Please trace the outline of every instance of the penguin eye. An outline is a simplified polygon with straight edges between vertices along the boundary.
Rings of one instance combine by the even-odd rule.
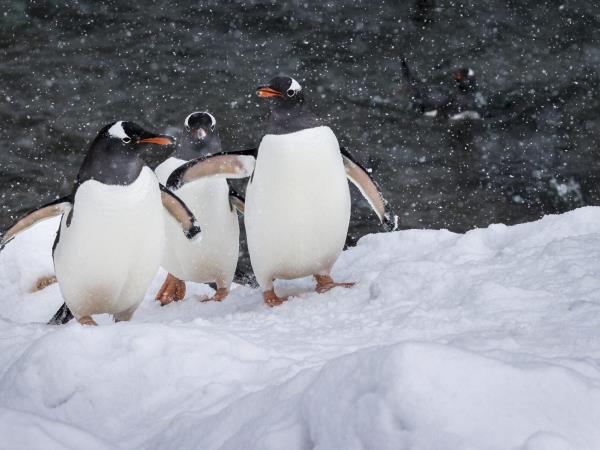
[[[125,138],[122,138],[122,142],[126,144],[130,143],[131,142],[131,138],[127,137],[123,137]]]
[[[292,89],[288,89],[287,92],[288,97],[293,97],[296,93],[296,91]]]

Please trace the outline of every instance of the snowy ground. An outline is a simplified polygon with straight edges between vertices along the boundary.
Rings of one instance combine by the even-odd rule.
[[[299,296],[275,310],[263,306],[260,291],[240,287],[222,304],[204,304],[195,300],[209,288],[191,287],[186,301],[161,308],[152,298],[165,273],[158,274],[144,302],[130,323],[112,324],[107,317],[100,317],[100,327],[83,327],[74,322],[58,328],[43,324],[62,302],[56,285],[34,294],[27,292],[38,277],[52,272],[50,248],[57,222],[45,222],[13,241],[0,256],[0,420],[0,448],[286,449],[551,450],[600,449],[600,208],[589,208],[513,227],[498,225],[461,235],[443,231],[414,230],[366,236],[357,247],[344,253],[335,270],[336,279],[358,281],[353,290],[340,289],[321,295],[310,292],[310,280],[279,286]]]

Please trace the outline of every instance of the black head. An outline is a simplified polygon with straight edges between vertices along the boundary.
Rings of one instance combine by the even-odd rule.
[[[455,81],[462,92],[468,92],[473,91],[477,89],[477,84],[474,70],[468,67],[464,67],[453,72],[452,77]]]
[[[90,179],[100,181],[106,184],[128,184],[136,179],[144,165],[148,164],[149,153],[146,144],[157,144],[171,152],[173,150],[169,146],[174,143],[174,138],[168,136],[147,131],[135,123],[123,121],[117,121],[103,127],[91,145],[78,174],[78,184]],[[167,155],[153,155],[163,160]]]
[[[184,122],[184,128],[182,136],[182,141],[175,153],[175,156],[185,160],[196,158],[201,154],[207,155],[217,153],[221,151],[221,145],[215,117],[210,112],[193,112],[187,116]]]
[[[163,145],[170,145],[174,144],[174,138],[170,136],[155,133],[145,130],[140,126],[132,122],[122,121],[117,121],[103,127],[99,132],[92,146],[95,144],[102,143],[111,147],[117,148],[120,146],[125,149],[139,150],[141,144],[149,143]]]
[[[294,79],[288,76],[278,76],[274,78],[266,85],[258,87],[256,92],[259,97],[272,99],[281,104],[293,104],[302,102],[304,99],[301,85]]]
[[[194,112],[187,116],[184,122],[184,129],[185,133],[191,135],[196,141],[202,141],[214,133],[216,133],[216,120],[214,116],[208,112]]]
[[[268,100],[270,111],[270,117],[267,129],[267,133],[272,134],[285,134],[319,126],[320,122],[316,116],[311,112],[307,104],[305,103],[301,85],[294,79],[288,76],[281,75],[274,78],[267,85],[259,87],[256,92],[258,96]]]

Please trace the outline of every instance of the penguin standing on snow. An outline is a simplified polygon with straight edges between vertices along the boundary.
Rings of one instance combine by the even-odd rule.
[[[174,191],[186,204],[198,220],[202,229],[202,240],[189,241],[182,235],[176,222],[172,217],[166,215],[166,246],[162,261],[162,265],[169,273],[156,297],[163,305],[185,298],[185,280],[201,283],[216,282],[216,291],[213,297],[205,300],[222,301],[228,294],[237,264],[239,251],[239,227],[236,208],[243,212],[243,200],[228,184],[225,178],[212,177],[185,184]],[[166,184],[174,170],[191,160],[201,161],[211,155],[222,152],[215,116],[207,112],[194,112],[185,119],[182,141],[172,156],[159,165],[155,171],[160,182]]]
[[[25,216],[0,236],[0,247],[4,246],[17,234],[41,220],[63,214],[53,248],[53,257],[57,280],[65,302],[51,323],[64,323],[74,316],[82,324],[96,325],[91,315],[103,313],[113,314],[115,321],[129,320],[141,301],[160,263],[164,233],[163,206],[177,220],[188,239],[193,238],[201,231],[193,215],[182,201],[161,185],[152,171],[138,156],[145,144],[171,145],[173,141],[171,137],[152,133],[131,122],[118,121],[102,128],[92,143],[80,169],[75,186],[71,194],[40,208]]]
[[[255,168],[247,188],[245,210],[245,221],[250,259],[258,282],[262,288],[265,303],[270,306],[278,305],[287,299],[276,296],[273,283],[275,279],[292,279],[312,275],[316,280],[316,291],[321,293],[337,286],[352,287],[352,282],[337,283],[330,277],[330,270],[342,251],[348,230],[350,215],[350,195],[347,178],[356,185],[388,229],[395,229],[396,225],[386,210],[386,204],[377,187],[363,168],[353,160],[349,153],[341,149],[335,136],[329,127],[323,126],[306,105],[301,85],[289,76],[278,76],[267,85],[258,88],[257,95],[269,102],[271,113],[267,131],[258,149],[226,154],[216,157],[234,159],[245,154],[256,156]],[[178,174],[171,175],[171,181],[185,177],[188,169],[197,171],[212,158],[208,158],[195,166],[191,163]]]

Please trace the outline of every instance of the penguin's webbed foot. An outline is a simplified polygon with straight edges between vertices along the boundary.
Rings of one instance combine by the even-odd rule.
[[[278,297],[275,293],[275,289],[270,289],[272,290],[264,291],[263,293],[263,297],[265,304],[271,307],[278,306],[282,304],[284,302],[288,300],[288,297]]]
[[[178,301],[183,300],[185,296],[186,290],[185,282],[179,279],[173,275],[169,273],[163,284],[155,297],[161,304],[162,307],[174,301]]]
[[[354,282],[334,282],[332,278],[328,275],[321,275],[315,274],[314,277],[317,283],[315,290],[318,293],[324,293],[336,287],[340,287],[349,288],[353,287],[355,284]]]
[[[93,319],[91,316],[82,316],[82,317],[78,319],[78,321],[81,325],[96,326],[98,325]]]
[[[32,286],[31,292],[36,292],[42,290],[47,287],[57,282],[57,279],[55,275],[50,275],[46,276],[43,276],[38,279],[33,287]]]
[[[217,288],[214,295],[211,297],[205,297],[200,300],[202,302],[208,302],[213,301],[220,302],[225,299],[228,295],[229,293],[229,289],[227,288]]]

